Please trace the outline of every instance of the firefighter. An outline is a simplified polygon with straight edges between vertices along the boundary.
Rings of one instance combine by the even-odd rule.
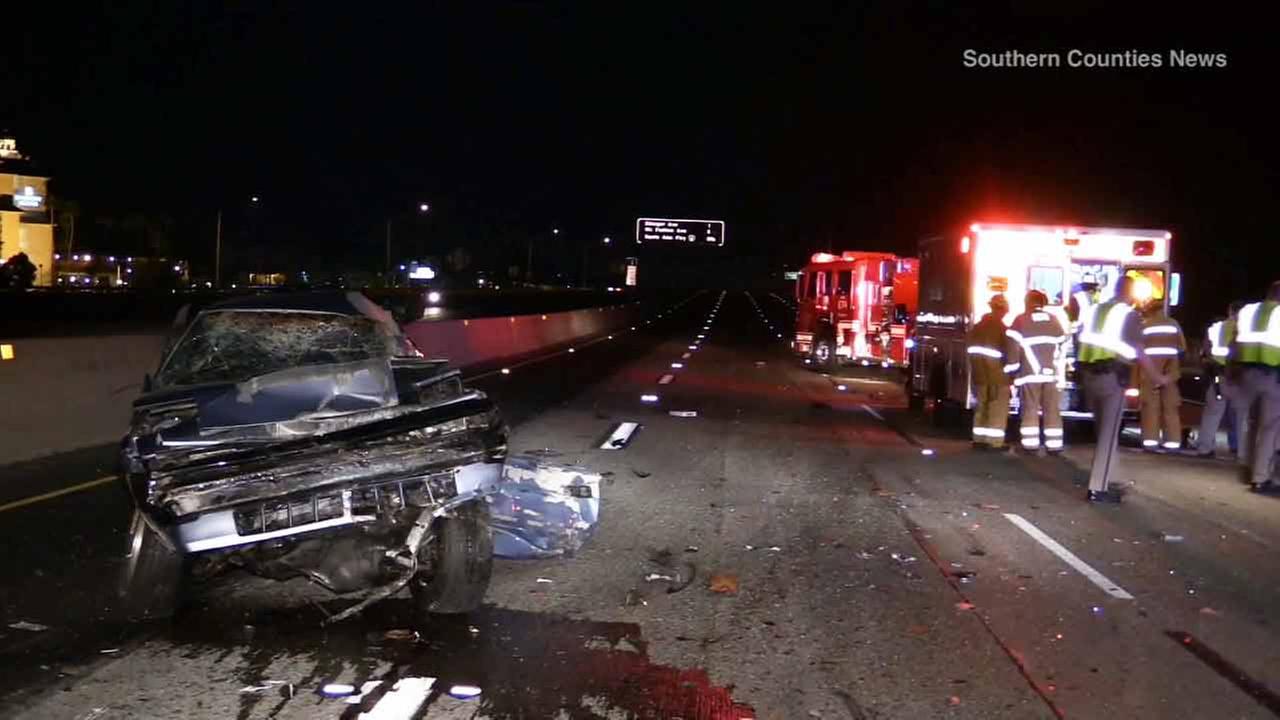
[[[995,294],[989,302],[990,311],[969,331],[968,350],[977,402],[973,424],[973,445],[975,449],[1003,448],[1005,437],[1010,397],[1008,373],[1012,370],[1006,363],[1006,329],[1003,319],[1010,308],[1003,294]]]
[[[1145,304],[1143,315],[1143,346],[1152,363],[1162,374],[1175,380],[1160,387],[1153,386],[1145,373],[1139,373],[1140,411],[1143,449],[1151,452],[1176,451],[1181,448],[1180,392],[1176,380],[1181,375],[1181,359],[1186,349],[1185,337],[1179,323],[1166,315],[1160,302],[1151,297]]]
[[[1026,311],[1016,318],[1006,333],[1009,340],[1008,351],[1011,367],[1015,368],[1016,378],[1013,382],[1019,393],[1021,447],[1026,451],[1060,453],[1064,450],[1063,426],[1060,411],[1060,361],[1067,335],[1059,320],[1043,308],[1049,303],[1043,292],[1034,290],[1027,293],[1025,300]],[[1043,419],[1044,443],[1041,447],[1041,415]]]
[[[1270,286],[1265,301],[1252,303],[1241,308],[1236,325],[1236,334],[1229,353],[1230,371],[1238,373],[1240,408],[1236,417],[1247,416],[1256,403],[1256,428],[1251,436],[1241,427],[1240,445],[1249,447],[1243,451],[1249,459],[1251,488],[1257,493],[1279,494],[1280,488],[1269,478],[1277,444],[1277,434],[1280,430],[1280,280]]]
[[[1143,347],[1142,321],[1133,309],[1133,279],[1123,275],[1117,282],[1115,295],[1111,299],[1088,308],[1082,317],[1077,363],[1087,399],[1094,416],[1097,440],[1086,498],[1091,502],[1120,502],[1120,494],[1109,490],[1109,480],[1116,471],[1118,456],[1117,447],[1122,421],[1125,390],[1128,384],[1130,365],[1137,363],[1155,387],[1160,387],[1171,381],[1158,370],[1147,356]]]
[[[1228,435],[1230,448],[1242,466],[1248,460],[1240,450],[1246,443],[1238,443],[1239,429],[1242,423],[1233,416],[1238,415],[1240,407],[1237,385],[1233,376],[1226,373],[1226,363],[1231,344],[1235,336],[1238,312],[1245,303],[1237,301],[1230,304],[1227,317],[1216,321],[1207,328],[1204,341],[1201,346],[1201,362],[1208,380],[1196,449],[1189,449],[1189,453],[1202,458],[1215,457],[1217,432],[1224,417],[1228,417],[1229,427]],[[1238,439],[1231,443],[1233,437]],[[1247,416],[1244,422],[1247,426]]]

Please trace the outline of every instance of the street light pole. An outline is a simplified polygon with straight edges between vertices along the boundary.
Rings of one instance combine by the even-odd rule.
[[[391,271],[391,244],[392,222],[389,216],[385,222],[385,264],[384,281],[388,283]]]
[[[214,282],[215,288],[221,288],[221,257],[222,235],[222,211],[218,209],[216,219],[215,254],[215,280]]]

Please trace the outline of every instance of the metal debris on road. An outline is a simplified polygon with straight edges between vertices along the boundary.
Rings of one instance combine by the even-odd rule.
[[[669,415],[674,417],[687,418],[697,418],[697,411],[683,411],[673,410],[669,411]]]
[[[1212,616],[1221,616],[1222,613],[1209,606],[1205,606],[1200,609],[1199,613],[1203,615]]]
[[[1163,534],[1162,533],[1161,538],[1166,542],[1174,543],[1181,542],[1185,539],[1183,535]]]
[[[632,471],[635,476],[639,478],[645,478],[650,477],[652,473],[640,470],[633,469]]]
[[[345,697],[353,694],[357,691],[354,686],[347,684],[330,683],[323,686],[320,690],[321,694],[332,697]]]
[[[624,598],[623,605],[624,607],[647,606],[647,603],[637,589],[631,589],[626,594]]]
[[[699,551],[699,547],[690,545],[685,548],[684,552],[689,553],[695,553]]]
[[[647,582],[662,581],[675,582],[679,582],[679,576],[674,576],[657,573],[650,573],[645,576],[644,580]]]
[[[536,579],[536,583],[543,584],[549,584],[554,582],[554,580],[548,578],[538,577]]]
[[[287,685],[286,681],[268,680],[259,685],[246,686],[240,689],[240,694],[255,694],[268,691],[276,687]]]
[[[120,649],[116,648],[105,649],[100,651],[100,654],[108,655],[118,653]]]
[[[895,552],[890,554],[891,559],[903,564],[915,563],[918,559],[914,556],[905,556]]]
[[[966,602],[959,602],[955,604],[956,610],[965,610],[963,611],[971,610],[975,607],[972,603]]]
[[[727,574],[716,574],[711,576],[709,583],[709,588],[711,592],[723,594],[737,594],[739,587],[739,581],[737,575]]]
[[[969,584],[976,578],[977,573],[974,571],[965,571],[955,571],[951,573],[951,576],[957,578],[962,583]]]
[[[468,632],[474,636],[480,634],[480,629],[475,626],[468,626]]]
[[[419,636],[417,632],[409,629],[393,629],[385,632],[383,637],[388,640],[395,641],[409,641],[418,639]]]
[[[49,627],[42,624],[26,621],[18,621],[7,625],[10,629],[30,631],[33,632],[41,632],[49,629]]]

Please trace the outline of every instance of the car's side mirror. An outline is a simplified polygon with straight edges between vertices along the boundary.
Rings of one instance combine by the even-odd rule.
[[[151,374],[149,372],[144,374],[144,377],[142,383],[142,393],[148,393],[152,391],[154,382]]]

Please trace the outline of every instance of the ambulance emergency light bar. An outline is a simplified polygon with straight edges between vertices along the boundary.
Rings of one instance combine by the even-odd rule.
[[[1164,230],[1029,225],[992,223],[973,223],[969,229],[977,242],[1000,246],[1001,251],[1025,244],[1031,246],[1025,249],[1040,253],[1051,253],[1059,247],[1071,258],[1110,260],[1125,262],[1162,263],[1168,261],[1171,233]],[[962,241],[962,253],[968,253],[971,245],[968,235]]]

